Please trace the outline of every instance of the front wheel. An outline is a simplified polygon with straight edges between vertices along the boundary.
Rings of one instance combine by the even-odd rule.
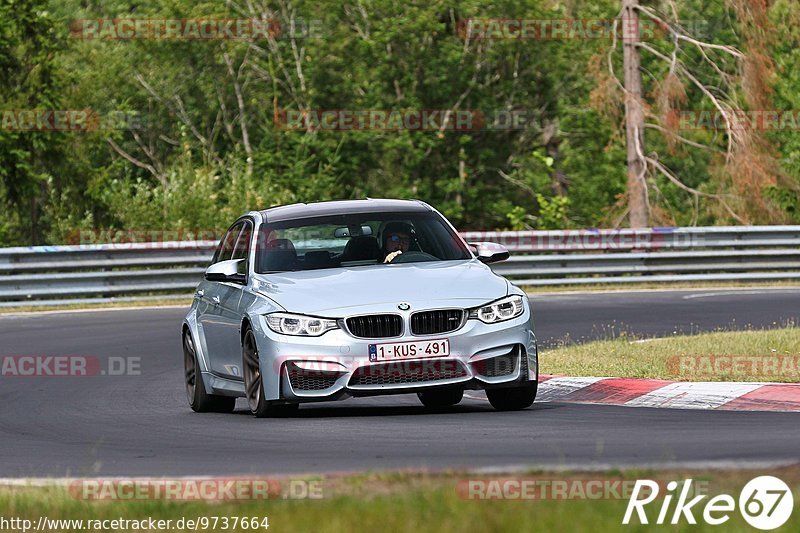
[[[506,388],[487,389],[486,392],[490,404],[496,409],[502,411],[509,411],[525,409],[533,404],[537,393],[538,386],[538,382],[533,382],[520,387]]]
[[[224,412],[228,413],[233,411],[235,407],[235,398],[230,397],[207,394],[199,367],[194,342],[190,333],[186,331],[183,337],[183,342],[185,377],[185,384],[188,402],[193,411],[198,412]]]
[[[298,409],[299,404],[292,404],[276,405],[264,398],[263,381],[255,338],[252,329],[248,328],[245,332],[243,343],[243,373],[246,396],[251,413],[258,418],[284,416],[291,414]]]

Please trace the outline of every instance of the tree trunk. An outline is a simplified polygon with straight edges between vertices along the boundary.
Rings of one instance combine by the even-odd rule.
[[[465,161],[462,157],[459,161],[458,171],[459,185],[456,195],[456,202],[459,208],[463,208],[463,199],[462,192],[464,189],[466,181],[466,176]],[[462,150],[462,156],[464,155]]]
[[[551,170],[551,189],[556,196],[566,197],[568,194],[569,181],[567,177],[557,166],[557,162],[559,159],[559,149],[561,140],[558,134],[558,124],[557,120],[546,120],[543,129],[543,139],[546,155],[553,159],[554,163]]]
[[[638,9],[639,0],[622,0],[623,5],[622,18],[622,27],[624,74],[627,150],[627,190],[630,227],[646,227],[649,223],[649,209],[645,177],[646,166],[643,156],[645,152],[644,143],[644,130],[645,120],[642,105],[642,80],[640,68],[641,57],[638,47],[640,26]]]

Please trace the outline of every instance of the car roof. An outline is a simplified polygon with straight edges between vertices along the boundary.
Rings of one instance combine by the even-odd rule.
[[[311,203],[299,203],[288,205],[272,207],[261,211],[261,216],[265,222],[276,222],[297,219],[342,214],[351,214],[381,212],[429,212],[433,210],[426,204],[418,200],[378,199],[365,199],[321,202]]]

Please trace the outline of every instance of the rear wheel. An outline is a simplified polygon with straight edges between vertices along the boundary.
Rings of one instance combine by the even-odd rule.
[[[186,331],[183,336],[184,365],[185,369],[185,382],[187,397],[191,408],[196,412],[232,412],[235,407],[235,398],[230,397],[207,394],[199,367],[194,342],[190,333]]]
[[[506,388],[487,389],[486,392],[490,404],[496,409],[502,411],[509,411],[525,409],[533,404],[537,393],[538,386],[538,382],[533,382],[520,387]]]
[[[453,406],[459,403],[463,397],[463,389],[440,389],[421,392],[418,393],[418,397],[423,405],[428,408],[435,409],[441,409]]]
[[[281,404],[277,405],[265,399],[263,387],[263,379],[260,366],[260,362],[254,334],[249,327],[245,332],[243,342],[243,373],[246,396],[251,413],[258,418],[286,416],[298,410],[299,404]]]

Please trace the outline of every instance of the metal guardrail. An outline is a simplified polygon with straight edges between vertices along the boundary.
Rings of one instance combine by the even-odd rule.
[[[800,226],[723,227],[499,232],[468,231],[461,234],[468,241],[493,241],[504,245],[513,253],[509,260],[492,266],[494,270],[521,285],[535,286],[649,282],[752,280],[800,280]],[[189,294],[199,281],[216,245],[216,241],[172,241],[168,242],[24,247],[0,249],[0,307],[24,304],[37,305],[75,301],[97,302],[111,299],[152,298],[154,294]]]
[[[800,242],[800,226],[721,226],[717,227],[684,227],[672,228],[559,230],[545,231],[468,231],[460,233],[467,241],[484,240],[503,244],[512,252],[528,252],[563,251],[567,252],[612,251],[679,249],[763,247],[776,247],[797,246]]]

